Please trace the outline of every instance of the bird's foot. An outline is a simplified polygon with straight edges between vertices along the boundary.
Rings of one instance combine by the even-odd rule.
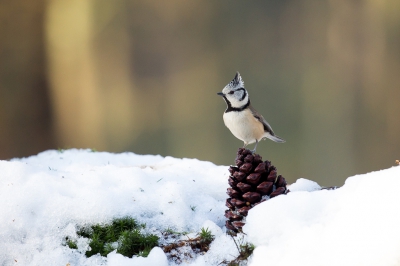
[[[258,140],[256,138],[256,143],[254,149],[252,150],[251,151],[253,155],[256,151],[256,149],[258,144]]]

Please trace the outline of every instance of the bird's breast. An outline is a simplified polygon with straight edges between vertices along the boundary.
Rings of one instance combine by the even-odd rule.
[[[256,139],[259,140],[263,138],[264,133],[264,129],[262,123],[257,120],[253,115],[250,110],[246,109],[239,112],[231,111],[233,112],[224,113],[223,117],[225,125],[228,127],[234,136],[248,144],[255,143]]]

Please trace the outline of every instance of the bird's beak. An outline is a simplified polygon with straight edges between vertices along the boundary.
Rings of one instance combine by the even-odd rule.
[[[221,92],[217,93],[217,95],[223,96],[225,95]]]

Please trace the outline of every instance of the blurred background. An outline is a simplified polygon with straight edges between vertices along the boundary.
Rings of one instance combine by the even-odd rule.
[[[47,149],[68,148],[92,148],[100,151],[119,152],[130,151],[140,154],[160,154],[164,156],[196,158],[226,165],[233,164],[237,149],[244,144],[234,137],[223,124],[222,115],[226,107],[222,98],[216,95],[234,77],[236,70],[241,73],[254,105],[273,127],[275,133],[286,140],[285,145],[266,140],[258,146],[257,152],[274,164],[290,183],[301,177],[313,180],[324,186],[341,185],[348,176],[391,167],[400,156],[400,8],[399,0],[365,0],[199,1],[175,0],[168,1],[136,0],[15,0],[0,2],[0,159],[29,156]]]

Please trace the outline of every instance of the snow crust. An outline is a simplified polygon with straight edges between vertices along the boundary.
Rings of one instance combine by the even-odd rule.
[[[211,230],[215,237],[208,252],[183,262],[179,265],[216,265],[234,259],[239,253],[231,237],[225,234],[224,217],[228,173],[227,166],[220,166],[194,159],[185,159],[128,153],[116,154],[73,149],[65,151],[47,151],[31,157],[0,162],[0,265],[77,265],[140,266],[153,265],[157,266],[174,265],[159,247],[154,248],[147,258],[138,257],[128,258],[114,252],[105,257],[98,255],[86,258],[83,251],[88,247],[88,242],[76,235],[77,226],[109,222],[114,218],[128,215],[147,225],[147,231],[160,232],[167,229],[195,234],[203,227]],[[320,186],[311,180],[300,179],[290,186],[291,191],[288,195],[276,197],[257,206],[250,211],[243,231],[248,235],[242,240],[252,242],[256,247],[249,264],[253,266],[264,265],[400,265],[400,166],[389,169],[348,178],[344,186],[336,190],[319,190]],[[78,240],[78,250],[72,250],[62,244],[66,236]]]
[[[294,192],[284,196],[277,197],[264,204],[258,205],[249,212],[244,230],[248,234],[248,238],[256,247],[251,266],[266,265],[359,265],[367,266],[384,265],[400,265],[400,167],[394,167],[386,170],[351,177],[347,179],[344,186],[336,190],[323,190],[311,192],[305,191]]]
[[[321,188],[316,182],[302,178],[299,178],[296,182],[292,184],[287,186],[287,187],[291,192],[300,191],[307,191],[312,192],[310,191],[320,190]]]
[[[120,265],[133,266],[137,265],[146,266],[152,266],[157,265],[164,266],[168,266],[168,263],[167,258],[162,249],[158,247],[156,247],[152,249],[147,258],[141,257],[137,257],[129,258],[117,253],[115,251],[107,255],[108,260],[108,264],[106,265],[113,266],[122,266]]]

